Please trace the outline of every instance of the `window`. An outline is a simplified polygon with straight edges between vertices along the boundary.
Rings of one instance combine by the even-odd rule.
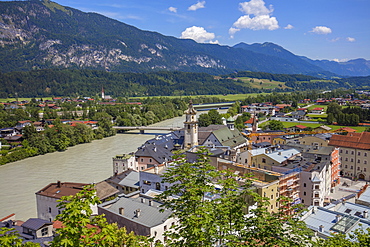
[[[44,228],[42,228],[41,231],[41,235],[44,236],[48,235],[48,228],[46,227]]]
[[[167,226],[165,224],[164,228],[164,231],[167,231]]]
[[[161,188],[161,186],[159,182],[156,182],[156,190],[160,190]]]
[[[141,162],[143,162],[143,158],[141,158]]]
[[[367,157],[367,153],[364,153],[364,156]]]
[[[271,205],[271,210],[273,210],[273,205]]]
[[[350,169],[353,169],[353,166],[351,166]]]
[[[352,163],[354,161],[352,157],[351,160]]]
[[[306,191],[304,191],[303,195],[306,196]]]
[[[146,180],[143,180],[143,183],[147,185],[151,185],[151,182]]]
[[[49,213],[51,213],[51,207],[49,207],[48,210]]]
[[[357,167],[358,172],[360,169],[360,167]]]
[[[366,168],[364,168],[364,172],[366,172]]]
[[[345,158],[345,161],[348,161],[348,158]]]
[[[319,189],[319,185],[315,185],[315,189],[318,190]]]
[[[342,151],[344,150],[340,150],[340,153],[344,152]]]
[[[368,161],[364,160],[364,164],[367,164],[367,162]],[[366,168],[363,169],[366,170]]]
[[[348,154],[348,150],[346,150],[346,154]]]
[[[361,156],[361,152],[358,152],[358,156]]]
[[[152,159],[149,159],[150,164],[152,161]]]
[[[262,163],[266,163],[266,159],[264,157],[262,160]]]
[[[360,160],[358,158],[358,163],[360,163]]]
[[[347,164],[346,166],[345,164],[345,168],[348,168]]]
[[[354,151],[351,151],[351,154],[354,155]]]
[[[306,187],[306,183],[305,184],[304,182],[303,187]]]
[[[271,195],[270,198],[273,199],[273,195]]]

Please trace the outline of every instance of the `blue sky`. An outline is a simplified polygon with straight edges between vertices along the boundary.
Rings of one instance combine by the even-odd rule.
[[[190,38],[203,43],[215,43],[232,46],[238,43],[243,42],[250,44],[254,43],[273,42],[298,55],[306,56],[313,59],[345,60],[359,58],[370,60],[370,0],[251,0],[247,1],[225,0],[105,0],[56,0],[59,4],[75,8],[85,12],[96,12],[144,30],[155,31],[165,35],[173,36],[179,38]]]

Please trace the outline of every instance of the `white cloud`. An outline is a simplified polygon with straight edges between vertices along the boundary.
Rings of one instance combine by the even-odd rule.
[[[273,9],[271,4],[269,9],[265,6],[265,2],[262,0],[252,0],[249,2],[244,2],[239,4],[240,6],[240,10],[246,14],[249,15],[253,15],[257,16],[262,15],[268,15],[273,12]]]
[[[262,0],[251,0],[248,2],[244,2],[239,4],[239,8],[241,12],[245,13],[246,15],[241,16],[233,25],[229,30],[230,37],[233,38],[235,33],[242,29],[261,30],[265,29],[268,30],[274,30],[279,28],[278,22],[276,18],[271,16],[273,11],[272,4],[268,7],[265,6],[265,2]],[[294,26],[289,25],[292,27]]]
[[[278,22],[275,17],[271,17],[268,15],[260,15],[252,18],[251,19],[249,15],[244,15],[239,18],[233,25],[235,27],[239,29],[246,28],[254,30],[261,30],[263,29],[274,30],[279,28]]]
[[[191,26],[193,27],[186,28],[186,30],[182,32],[181,37],[179,38],[186,39],[192,39],[200,43],[208,43],[219,42],[217,41],[212,41],[215,37],[215,35],[216,34],[207,32],[203,27]]]
[[[351,37],[347,37],[346,40],[350,42],[355,42],[356,41],[355,38]]]
[[[205,8],[205,3],[207,2],[203,1],[201,2],[199,2],[190,6],[188,9],[190,11],[195,11],[202,8]]]
[[[311,32],[318,34],[328,34],[332,33],[332,30],[330,28],[323,26],[317,26],[310,31]]]
[[[234,34],[239,31],[241,30],[233,27],[232,26],[229,30],[229,32],[230,38],[234,38]]]
[[[293,29],[295,27],[290,24],[289,24],[285,27],[283,28],[286,29]]]
[[[177,8],[173,7],[169,7],[168,10],[171,12],[177,13]]]
[[[342,38],[339,37],[329,40],[331,42],[336,42],[340,40]]]

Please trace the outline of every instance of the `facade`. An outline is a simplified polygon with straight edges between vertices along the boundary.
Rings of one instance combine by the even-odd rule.
[[[318,147],[324,146],[328,146],[329,140],[321,138],[316,136],[311,135],[307,135],[303,137],[301,137],[298,139],[300,144],[313,146],[313,147],[317,146]]]
[[[67,196],[74,195],[82,190],[87,184],[81,183],[62,182],[58,181],[57,183],[51,183],[36,193],[37,213],[38,218],[52,222],[55,218],[62,211],[56,206],[60,203],[56,201],[60,199],[63,196]],[[94,214],[98,213],[96,207],[92,207]]]
[[[366,180],[370,180],[370,132],[363,132],[361,133],[349,133],[346,135],[333,135],[330,140],[328,145],[330,146],[339,147],[339,154],[341,165],[341,170],[340,172],[342,176]]]
[[[52,237],[53,235],[53,224],[49,221],[41,219],[35,218],[31,218],[22,224],[22,231],[21,236],[26,239],[32,239],[43,238]]]
[[[132,198],[121,197],[98,205],[98,210],[99,214],[104,214],[109,223],[116,223],[120,227],[126,227],[127,232],[133,232],[138,235],[146,236],[153,238],[153,242],[159,242],[163,243],[166,239],[163,232],[169,231],[171,227],[177,223],[176,219],[170,217],[172,212],[168,210],[160,211],[160,207],[161,203],[140,194],[140,197]]]
[[[171,185],[171,184],[163,182],[162,174],[164,173],[167,167],[165,163],[156,167],[152,167],[140,172],[139,176],[141,188],[141,192],[142,194],[146,193],[150,190],[161,191],[167,190]]]
[[[193,106],[192,102],[190,102],[188,108],[185,112],[186,116],[185,115],[186,119],[184,123],[184,149],[188,149],[194,146],[198,145],[198,123],[197,119],[196,114],[197,113]]]
[[[133,152],[129,154],[117,155],[111,159],[113,159],[113,174],[119,174],[125,171],[130,169],[138,171],[139,169],[139,168],[136,164],[135,156]]]

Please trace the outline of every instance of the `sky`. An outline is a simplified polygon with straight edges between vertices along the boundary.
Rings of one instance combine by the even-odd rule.
[[[345,61],[350,59],[363,58],[370,60],[370,0],[252,0],[246,1],[226,0],[104,0],[54,0],[61,5],[68,6],[86,12],[95,12],[136,27],[142,30],[153,31],[169,36],[192,39],[200,43],[213,43],[231,46],[243,42],[248,44],[270,42],[277,44],[297,55],[305,56],[312,59],[325,59],[339,61]]]

